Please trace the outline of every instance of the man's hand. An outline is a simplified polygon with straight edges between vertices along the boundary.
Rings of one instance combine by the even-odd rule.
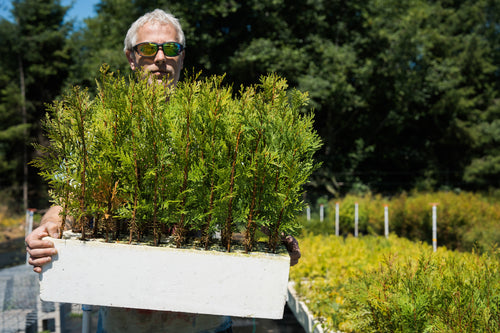
[[[30,256],[28,262],[29,264],[34,266],[33,271],[37,273],[42,273],[42,266],[50,262],[53,255],[57,254],[57,250],[54,248],[54,244],[52,242],[45,240],[41,240],[45,237],[50,236],[54,238],[59,238],[59,224],[54,222],[47,222],[32,231],[25,239],[26,249]]]
[[[290,266],[293,266],[297,264],[301,256],[299,245],[297,240],[292,236],[286,236],[283,241],[287,249],[290,256]]]

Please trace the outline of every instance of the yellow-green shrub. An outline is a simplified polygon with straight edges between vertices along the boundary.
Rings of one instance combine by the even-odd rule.
[[[485,331],[487,327],[500,327],[500,270],[497,258],[481,257],[474,254],[453,252],[440,247],[437,253],[432,253],[432,247],[423,243],[417,243],[392,235],[388,238],[370,236],[357,238],[307,234],[299,240],[303,255],[299,264],[291,269],[291,278],[296,284],[297,291],[317,318],[321,319],[325,328],[342,330],[348,332],[424,332],[446,332],[453,331],[454,327],[473,327],[475,332]]]
[[[438,245],[454,249],[469,250],[473,248],[488,249],[491,245],[500,241],[500,229],[498,225],[500,221],[500,203],[494,201],[490,202],[487,198],[480,195],[468,192],[462,192],[458,194],[453,192],[435,192],[431,193],[404,193],[389,199],[378,195],[367,194],[363,196],[355,196],[349,195],[339,200],[330,200],[328,207],[327,221],[333,234],[334,230],[335,203],[339,201],[340,209],[340,234],[354,234],[354,204],[358,201],[359,217],[359,230],[360,234],[384,235],[384,205],[389,204],[389,230],[400,236],[414,240],[432,242],[432,204],[437,204],[437,233]]]
[[[436,253],[431,253],[423,248],[418,256],[412,256],[399,261],[390,256],[385,258],[378,269],[365,273],[355,281],[351,282],[347,288],[345,306],[342,310],[347,319],[344,328],[358,332],[497,332],[500,328],[500,268],[497,260],[468,253],[457,253],[442,249]]]
[[[361,274],[375,269],[379,264],[383,255],[394,249],[394,243],[401,244],[398,248],[402,255],[407,256],[411,254],[415,246],[412,242],[392,236],[389,240],[379,237],[363,237],[359,238],[349,237],[345,238],[333,236],[308,234],[299,240],[302,256],[298,265],[292,267],[290,275],[292,281],[296,282],[296,291],[305,299],[309,301],[308,305],[316,316],[325,320],[327,327],[337,327],[345,318],[338,312],[344,301],[345,293],[344,289],[349,280],[357,277]]]
[[[7,231],[12,231],[15,229],[17,229],[15,233],[17,235],[24,235],[19,231],[24,231],[23,224],[24,220],[24,216],[18,215],[14,215],[10,214],[8,210],[9,210],[7,206],[1,204],[0,209],[0,242],[4,241],[8,239]]]

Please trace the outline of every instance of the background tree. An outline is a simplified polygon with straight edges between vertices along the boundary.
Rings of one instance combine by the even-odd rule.
[[[102,63],[108,63],[112,71],[129,71],[123,51],[123,39],[131,23],[139,16],[156,8],[168,9],[181,19],[187,41],[185,68],[190,73],[202,70],[204,76],[226,73],[226,82],[237,87],[258,82],[261,75],[274,71],[286,78],[290,85],[309,92],[316,117],[316,127],[325,144],[318,156],[323,162],[323,167],[316,172],[308,192],[310,196],[341,195],[351,191],[371,191],[389,194],[414,188],[425,189],[460,188],[485,191],[490,186],[498,187],[500,176],[498,141],[500,131],[498,97],[500,80],[499,61],[499,27],[500,0],[414,1],[391,0],[345,1],[335,0],[295,1],[287,0],[151,1],[103,0],[96,6],[97,15],[85,21],[86,25],[68,37],[73,46],[71,74],[65,84],[95,87],[94,80]],[[2,83],[2,108],[14,112],[8,99],[19,97],[17,61],[9,48],[9,57],[1,66],[8,67],[0,76],[0,82],[12,82],[9,89]],[[2,168],[16,169],[16,165],[4,158]],[[3,139],[2,154],[14,146]],[[42,1],[32,4],[38,6],[57,1]],[[12,29],[3,24],[2,31]],[[19,16],[30,11],[18,11]],[[4,110],[0,116],[9,117]],[[52,89],[57,85],[44,84]],[[32,3],[27,0],[15,3]],[[4,36],[14,36],[10,31]]]
[[[75,61],[72,66],[71,74],[68,80],[69,85],[79,84],[95,90],[95,81],[99,74],[100,67],[104,63],[109,64],[111,71],[120,71],[125,73],[129,73],[129,66],[123,51],[124,43],[124,38],[128,29],[134,20],[146,12],[135,1],[123,0],[103,0],[95,7],[97,14],[95,17],[85,19],[85,26],[71,35],[71,42],[74,46],[73,51],[73,57]]]
[[[475,187],[483,188],[500,188],[500,108],[498,96],[500,85],[499,57],[500,53],[497,46],[500,42],[500,36],[498,28],[500,9],[500,2],[492,0],[482,2],[484,12],[476,11],[476,16],[482,16],[482,24],[472,28],[482,33],[480,38],[475,39],[468,49],[467,60],[469,80],[473,85],[476,92],[482,92],[480,98],[476,98],[476,103],[481,105],[481,109],[474,110],[469,117],[470,122],[464,124],[472,139],[472,159],[465,169],[464,178],[467,183]],[[487,58],[488,62],[480,61]]]
[[[12,12],[15,22],[10,22],[2,18],[0,25],[0,51],[3,55],[0,67],[0,143],[0,177],[5,194],[9,197],[18,199],[23,197],[23,207],[38,206],[40,202],[46,202],[42,183],[36,172],[28,170],[27,162],[31,160],[35,152],[29,145],[34,140],[43,140],[38,120],[45,114],[45,103],[52,101],[59,93],[63,82],[66,78],[71,60],[68,52],[67,39],[72,24],[62,22],[68,7],[62,6],[58,0],[14,0]],[[18,205],[20,200],[12,200],[14,206]],[[28,194],[31,195],[28,203]]]

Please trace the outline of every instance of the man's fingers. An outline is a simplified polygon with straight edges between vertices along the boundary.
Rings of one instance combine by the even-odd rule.
[[[42,273],[42,266],[52,261],[52,256],[58,253],[54,247],[54,243],[48,240],[43,240],[43,238],[48,236],[52,233],[57,232],[57,228],[53,227],[49,221],[48,225],[43,225],[37,228],[25,238],[26,250],[29,254],[28,263],[33,266],[34,266],[33,271],[37,273]]]
[[[30,240],[26,242],[26,246],[27,252],[31,255],[33,255],[33,250],[41,249],[44,250],[51,248],[55,248],[53,242],[46,240]]]
[[[49,236],[50,232],[54,232],[55,231],[51,230],[45,226],[41,226],[36,229],[24,239],[27,247],[27,249],[42,248],[54,247],[53,243],[47,240],[42,239],[48,236]]]
[[[27,250],[30,255],[31,258],[34,259],[50,257],[58,253],[56,249],[52,247],[42,248],[41,249],[40,247],[35,249],[29,248]]]
[[[52,260],[51,256],[45,256],[43,257],[36,257],[38,258],[31,257],[29,258],[28,263],[36,267],[40,267],[52,261]]]
[[[28,260],[28,263],[33,266],[33,271],[37,273],[41,273],[42,271],[42,266],[51,262],[52,261],[52,257],[50,256],[46,256],[36,257],[30,256]]]
[[[28,263],[33,266],[34,266],[33,270],[37,273],[42,273],[42,266],[52,261],[52,256],[56,254],[57,252],[55,248],[44,248],[30,249],[28,246],[27,250],[30,255],[28,259]]]
[[[46,234],[42,237],[50,236],[49,235],[53,238],[59,238],[59,224],[54,222],[46,222],[42,227],[41,232],[45,233]]]

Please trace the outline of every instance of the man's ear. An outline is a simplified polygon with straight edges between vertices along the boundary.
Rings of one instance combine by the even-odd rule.
[[[138,67],[135,59],[135,53],[128,50],[125,53],[132,71],[135,71],[137,68]]]
[[[183,67],[183,63],[185,56],[186,51],[184,50],[181,55],[180,61],[181,59],[180,65],[180,69],[184,68]]]

